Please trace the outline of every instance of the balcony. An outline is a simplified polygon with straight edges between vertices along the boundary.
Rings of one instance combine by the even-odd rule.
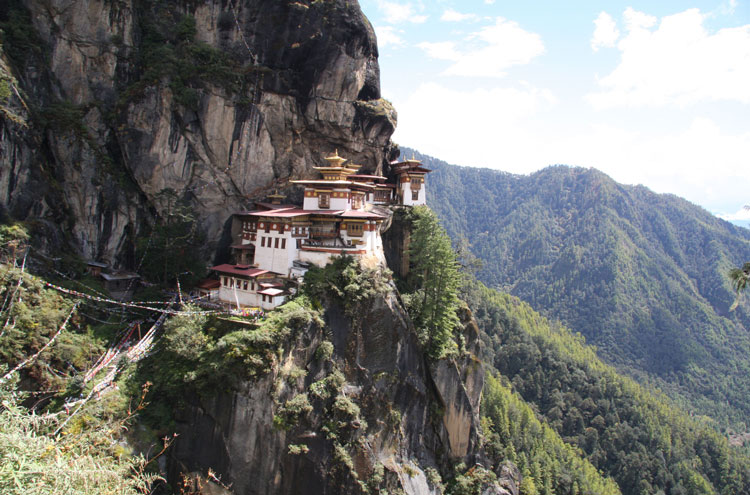
[[[350,246],[345,243],[340,237],[336,236],[331,238],[318,238],[306,240],[302,240],[301,247],[303,248],[307,247],[324,248],[345,248]]]
[[[309,229],[310,233],[310,237],[313,239],[334,239],[339,237],[339,230],[335,226],[331,225],[330,227],[313,227]]]

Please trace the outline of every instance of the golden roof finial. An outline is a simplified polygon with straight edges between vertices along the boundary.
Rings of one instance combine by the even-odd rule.
[[[325,156],[325,160],[329,162],[331,166],[338,167],[342,166],[343,163],[347,161],[347,160],[343,158],[338,155],[338,151],[336,148],[333,155],[326,157]]]

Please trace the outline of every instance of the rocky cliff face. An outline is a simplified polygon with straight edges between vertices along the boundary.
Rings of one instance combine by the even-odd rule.
[[[288,180],[305,176],[333,149],[374,171],[384,164],[397,115],[389,103],[381,99],[375,35],[356,1],[265,0],[178,2],[151,0],[49,0],[12,0],[0,15],[3,34],[3,62],[16,81],[2,104],[25,119],[25,124],[0,113],[0,202],[17,219],[34,220],[51,244],[68,243],[84,257],[132,266],[135,240],[158,218],[166,216],[168,190],[193,207],[199,226],[208,241],[205,256],[214,254],[229,215],[277,188],[284,191]]]
[[[175,471],[202,472],[212,467],[234,494],[294,493],[299,494],[379,493],[442,494],[436,473],[452,473],[453,466],[461,461],[470,466],[483,460],[479,446],[479,404],[484,377],[482,366],[470,352],[461,358],[426,363],[410,321],[399,300],[395,287],[389,285],[383,292],[361,304],[345,308],[333,301],[325,302],[324,326],[310,324],[283,352],[271,373],[237,391],[199,400],[180,414],[181,432],[173,452]],[[477,329],[468,312],[463,315],[465,337],[471,351],[477,343]],[[328,361],[322,359],[318,350],[325,339],[333,343],[333,353]],[[323,398],[321,383],[327,387],[336,398]],[[290,410],[302,411],[289,420]]]

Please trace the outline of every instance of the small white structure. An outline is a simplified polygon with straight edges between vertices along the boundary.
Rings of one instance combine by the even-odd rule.
[[[113,299],[124,301],[132,299],[135,289],[139,286],[140,277],[138,274],[125,271],[115,271],[113,272],[101,272],[100,275],[104,282],[104,287]]]
[[[378,212],[378,206],[394,204],[413,205],[426,203],[424,177],[429,171],[415,159],[390,164],[397,183],[388,183],[385,176],[356,174],[360,167],[339,156],[337,152],[325,158],[327,165],[313,168],[322,174],[322,179],[296,180],[291,182],[304,186],[304,198],[302,207],[281,203],[282,196],[272,194],[270,203],[256,203],[257,209],[234,214],[232,233],[236,240],[232,247],[238,265],[220,265],[213,268],[219,275],[222,283],[219,292],[219,300],[239,306],[251,306],[270,309],[283,302],[288,294],[280,282],[273,286],[258,287],[258,279],[273,278],[280,280],[293,280],[303,276],[309,265],[324,266],[335,256],[350,255],[372,263],[386,263],[379,229],[387,215]]]
[[[422,166],[421,162],[412,158],[413,159],[391,164],[391,169],[396,176],[398,186],[397,193],[400,204],[409,206],[426,205],[425,175],[432,171]]]
[[[219,289],[218,296],[219,300],[234,305],[238,308],[245,307],[253,307],[267,309],[272,309],[284,302],[288,292],[283,289],[284,283],[277,279],[277,275],[266,270],[254,268],[248,265],[238,265],[224,264],[211,268],[219,274]]]
[[[219,298],[220,282],[219,280],[207,279],[199,281],[196,287],[197,296],[202,299],[209,301],[214,301]]]

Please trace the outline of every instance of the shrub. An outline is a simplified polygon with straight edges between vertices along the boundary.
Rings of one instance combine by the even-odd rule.
[[[292,455],[298,455],[305,454],[309,452],[309,448],[307,445],[301,444],[290,444],[288,447],[288,453]]]
[[[336,258],[323,268],[313,267],[306,273],[302,291],[314,301],[320,301],[331,297],[338,303],[342,305],[349,316],[355,316],[354,311],[371,298],[386,291],[390,271],[362,268],[356,260],[348,255]]]
[[[313,408],[309,401],[308,397],[306,393],[301,393],[286,402],[283,406],[279,408],[278,414],[274,416],[273,422],[275,427],[284,430],[288,430],[295,426],[300,418],[312,412]]]
[[[130,456],[120,447],[118,433],[124,425],[122,421],[108,421],[96,416],[80,417],[74,434],[64,434],[56,438],[51,434],[65,417],[52,414],[31,414],[19,404],[26,396],[12,391],[16,383],[7,383],[0,385],[0,456],[3,460],[0,470],[0,492],[7,495],[38,495],[56,493],[74,493],[82,495],[92,495],[104,493],[115,495],[132,495],[149,492],[150,485],[157,477],[145,474],[146,459]]]
[[[322,362],[329,360],[333,354],[334,348],[333,344],[329,341],[323,341],[316,350],[315,355],[315,359]]]

